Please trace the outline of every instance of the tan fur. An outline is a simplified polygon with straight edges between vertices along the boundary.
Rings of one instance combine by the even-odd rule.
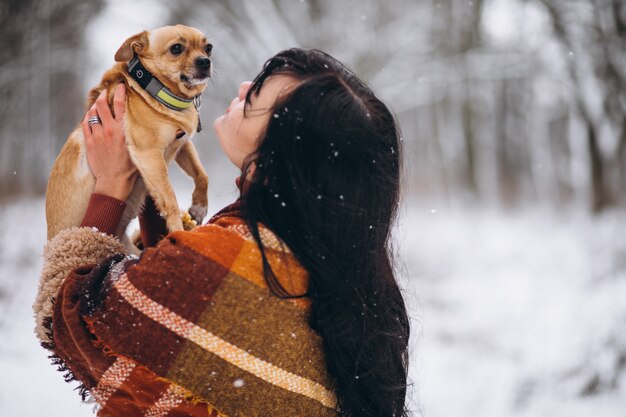
[[[127,63],[136,52],[145,67],[176,95],[192,99],[204,90],[206,83],[192,84],[181,81],[180,74],[193,75],[195,58],[205,55],[206,38],[199,30],[179,25],[163,27],[149,32],[145,31],[133,36],[124,42],[115,55],[117,63],[103,75],[101,83],[90,91],[87,102],[87,109],[91,107],[102,90],[106,90],[110,106],[116,87],[121,83],[125,83],[127,96],[124,124],[126,141],[131,159],[137,167],[141,176],[127,201],[127,206],[116,234],[131,249],[125,233],[126,225],[136,216],[148,192],[152,196],[170,231],[182,230],[181,217],[175,195],[168,178],[168,165],[174,159],[193,180],[195,185],[190,213],[199,223],[206,214],[208,203],[207,198],[208,178],[201,164],[194,146],[189,140],[196,133],[199,119],[197,111],[193,105],[182,111],[172,110],[155,100],[127,74]],[[80,224],[95,184],[86,159],[82,129],[80,124],[70,135],[51,171],[46,196],[46,211],[49,240],[62,230]],[[186,48],[182,54],[173,57],[168,48],[175,43],[182,43]],[[183,130],[185,137],[176,140],[176,133]]]

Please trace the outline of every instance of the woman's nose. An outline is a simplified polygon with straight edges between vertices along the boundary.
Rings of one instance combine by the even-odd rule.
[[[252,84],[252,82],[250,81],[246,81],[241,83],[239,88],[238,95],[239,100],[243,101],[245,99],[246,95]]]

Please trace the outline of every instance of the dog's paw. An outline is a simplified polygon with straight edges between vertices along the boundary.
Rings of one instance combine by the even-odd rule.
[[[207,213],[207,208],[208,207],[195,204],[190,207],[188,211],[192,219],[196,221],[198,223],[196,224],[201,224]]]
[[[197,222],[191,218],[190,214],[186,211],[182,214],[181,218],[184,230],[187,231],[191,230],[197,226]]]

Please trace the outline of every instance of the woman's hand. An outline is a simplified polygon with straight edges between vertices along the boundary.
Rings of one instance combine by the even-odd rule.
[[[107,195],[125,201],[132,191],[138,172],[129,155],[124,135],[123,120],[125,112],[126,93],[124,84],[119,84],[115,92],[113,103],[115,117],[113,117],[107,100],[106,91],[103,91],[86,114],[82,122],[82,127],[85,140],[85,146],[89,166],[96,180],[94,193]],[[98,116],[101,122],[89,126],[88,119]]]

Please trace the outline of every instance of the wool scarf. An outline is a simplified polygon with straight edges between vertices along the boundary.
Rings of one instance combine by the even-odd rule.
[[[99,405],[98,416],[122,417],[163,416],[337,416],[336,401],[332,382],[326,370],[321,337],[308,326],[310,300],[306,298],[281,299],[270,292],[264,279],[261,254],[235,204],[223,210],[206,224],[192,230],[171,233],[155,247],[144,250],[139,258],[125,255],[118,240],[91,228],[72,228],[63,231],[49,242],[44,252],[44,266],[35,308],[38,324],[36,332],[68,380],[78,380],[83,394],[92,396]],[[281,240],[262,224],[258,226],[269,263],[282,286],[292,294],[306,293],[308,274]]]

